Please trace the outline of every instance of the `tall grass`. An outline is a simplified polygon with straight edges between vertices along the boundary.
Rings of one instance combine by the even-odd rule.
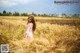
[[[12,20],[4,19],[0,19],[0,44],[8,43],[10,47],[10,53],[80,53],[80,25],[77,26],[73,25],[75,26],[67,25],[60,25],[56,24],[44,23],[36,22],[37,27],[36,28],[35,32],[34,33],[34,40],[31,42],[27,41],[24,37],[25,30],[26,26],[26,21],[24,20]]]

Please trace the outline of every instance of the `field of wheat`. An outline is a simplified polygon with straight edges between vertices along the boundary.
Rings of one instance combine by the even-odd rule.
[[[27,19],[26,21],[27,17],[15,17],[11,16],[13,17],[4,16],[0,16],[0,44],[9,44],[9,49],[10,49],[9,53],[80,53],[80,27],[79,22],[80,24],[80,19],[78,18],[44,18],[36,17],[36,30],[34,32],[34,40],[31,42],[27,41],[24,37],[25,30],[27,21]],[[78,24],[74,25],[70,25],[62,24],[64,25],[58,24],[56,22],[61,23],[67,22],[71,23],[69,22],[73,23],[73,22]],[[46,20],[48,21],[48,20],[52,22],[55,22],[55,23],[56,24],[52,24],[48,22],[46,22]],[[45,24],[44,22],[40,22],[40,21],[45,21]]]

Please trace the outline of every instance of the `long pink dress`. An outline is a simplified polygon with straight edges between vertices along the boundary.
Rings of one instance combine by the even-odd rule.
[[[33,30],[32,32],[33,24],[32,23],[28,23],[26,29],[26,37],[28,40],[32,40],[33,38]]]

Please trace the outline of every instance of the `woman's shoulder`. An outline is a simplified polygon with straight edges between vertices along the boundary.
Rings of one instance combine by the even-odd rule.
[[[28,25],[32,26],[34,24],[32,23],[28,23]]]

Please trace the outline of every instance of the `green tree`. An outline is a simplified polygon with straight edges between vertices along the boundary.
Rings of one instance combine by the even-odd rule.
[[[30,15],[37,16],[37,14],[33,12],[32,13],[32,14]]]
[[[71,16],[73,17],[79,17],[79,14],[75,14],[73,15]]]
[[[28,16],[28,14],[26,13],[22,13],[21,16]]]
[[[10,16],[12,16],[12,13],[10,12],[7,14]]]
[[[0,16],[2,16],[3,15],[0,11]]]
[[[19,12],[15,12],[14,14],[13,12],[13,16],[19,16],[20,15]]]
[[[7,13],[4,9],[3,13],[3,17],[4,16],[8,15],[5,13]]]

